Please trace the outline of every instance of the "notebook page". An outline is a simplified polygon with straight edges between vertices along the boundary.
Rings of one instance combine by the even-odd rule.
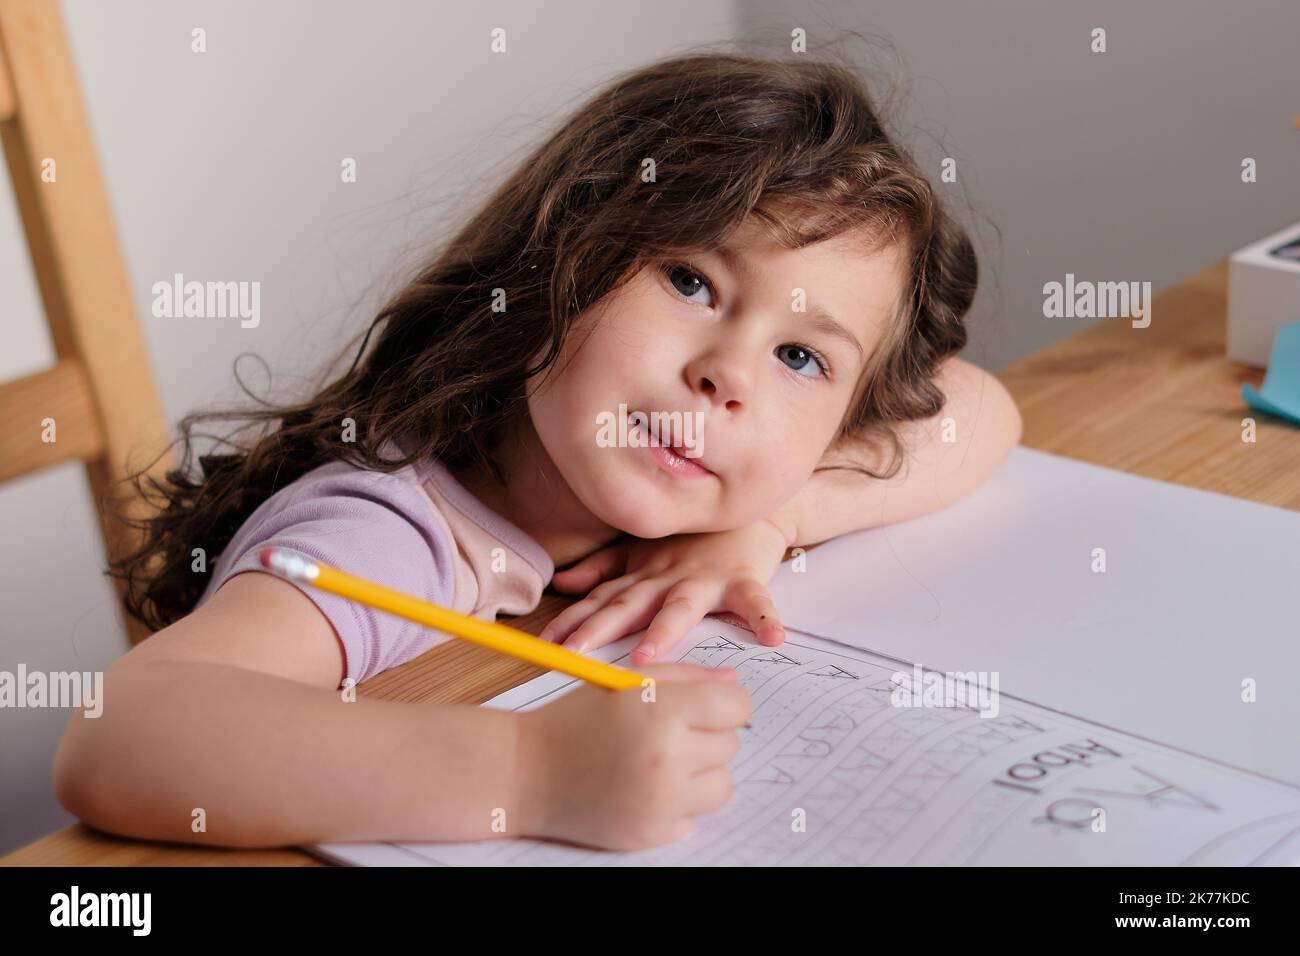
[[[914,670],[911,664],[793,632],[779,649],[755,645],[749,631],[707,617],[673,651],[675,658],[707,666],[733,666],[755,702],[750,728],[740,730],[742,746],[732,766],[738,785],[727,807],[698,819],[692,833],[675,844],[636,853],[609,852],[528,839],[501,839],[470,843],[323,844],[313,849],[329,860],[356,865],[556,865],[565,866],[682,865],[1264,865],[1300,863],[1300,788],[1001,693],[982,699],[949,683],[949,696],[965,706],[925,706],[925,694],[904,695],[900,688],[937,688],[942,674]],[[484,705],[520,711],[542,706],[578,686],[574,679],[552,672],[506,692]],[[625,665],[639,634],[592,653]]]
[[[1300,639],[1300,513],[1135,476],[1019,447],[983,486],[948,508],[913,520],[841,536],[783,564],[768,587],[785,627],[941,669],[1000,671],[1004,688],[1035,700],[1300,785]]]

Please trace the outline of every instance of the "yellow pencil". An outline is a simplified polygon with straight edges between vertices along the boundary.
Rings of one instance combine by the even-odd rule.
[[[443,631],[544,668],[555,670],[612,690],[643,687],[649,678],[618,666],[589,658],[501,623],[481,620],[344,572],[328,565],[307,560],[294,553],[274,548],[263,548],[259,554],[261,564],[276,574]]]

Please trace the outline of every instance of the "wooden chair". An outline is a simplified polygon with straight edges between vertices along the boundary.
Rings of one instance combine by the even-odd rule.
[[[108,519],[107,501],[127,494],[128,454],[142,456],[136,467],[146,464],[168,444],[169,431],[139,326],[57,0],[0,0],[0,135],[57,359],[54,367],[0,385],[0,482],[72,459],[84,462],[109,557],[136,540],[128,528]],[[119,607],[132,645],[147,636],[148,631]],[[143,515],[146,503],[134,495],[122,498],[130,514]],[[172,465],[170,452],[149,469],[157,478]],[[55,419],[55,442],[42,440],[46,418]]]

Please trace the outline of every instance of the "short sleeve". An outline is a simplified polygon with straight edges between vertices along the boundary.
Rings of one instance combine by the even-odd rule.
[[[452,544],[432,513],[432,504],[421,490],[399,474],[369,472],[342,465],[331,465],[332,473],[312,473],[269,497],[243,524],[223,554],[204,596],[214,593],[228,578],[246,571],[264,571],[258,553],[265,547],[278,547],[446,607],[453,603],[455,586]],[[358,683],[427,651],[445,636],[424,626],[306,585],[292,582],[326,615],[346,652],[346,676]]]

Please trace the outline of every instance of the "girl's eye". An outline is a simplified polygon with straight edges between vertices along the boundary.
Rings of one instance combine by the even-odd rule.
[[[702,305],[712,305],[712,289],[707,279],[688,267],[678,264],[665,266],[664,271],[675,290],[690,301],[694,301]],[[701,292],[707,292],[710,297],[710,302],[699,302],[690,297]]]
[[[821,356],[810,349],[794,343],[787,343],[777,348],[777,355],[793,370],[798,374],[808,377],[825,376],[829,371],[828,366]]]
[[[805,377],[824,377],[829,375],[829,366],[820,354],[809,348],[793,343],[788,343],[777,348],[777,354],[796,373]],[[713,294],[711,285],[705,277],[690,267],[680,264],[671,264],[664,267],[663,271],[676,291],[689,301],[697,301],[691,297],[702,292],[708,293],[711,301],[696,303],[711,306]]]

